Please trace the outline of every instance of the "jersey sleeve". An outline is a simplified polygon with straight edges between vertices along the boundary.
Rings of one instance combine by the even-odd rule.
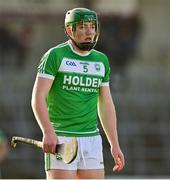
[[[52,51],[51,49],[45,53],[42,57],[38,66],[38,76],[41,77],[52,79],[54,79],[57,73],[58,66],[57,63],[57,58],[55,53],[53,49]]]
[[[109,86],[110,76],[110,68],[109,61],[106,55],[104,58],[105,72],[105,74],[102,80],[101,86]]]

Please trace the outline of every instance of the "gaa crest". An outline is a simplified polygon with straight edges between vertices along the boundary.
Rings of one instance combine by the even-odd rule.
[[[101,69],[100,64],[95,64],[95,67],[96,71],[100,71],[100,67]]]

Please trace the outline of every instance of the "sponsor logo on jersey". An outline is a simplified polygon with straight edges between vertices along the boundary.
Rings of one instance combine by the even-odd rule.
[[[98,88],[102,82],[102,79],[100,78],[88,77],[78,76],[64,75],[63,85],[64,84],[69,85],[80,86],[89,87]]]
[[[73,61],[66,61],[66,65],[69,66],[77,66],[75,62]]]

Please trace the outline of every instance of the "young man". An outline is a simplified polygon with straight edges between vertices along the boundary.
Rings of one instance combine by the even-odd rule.
[[[92,178],[97,179],[104,179],[104,172],[102,148],[102,141],[97,128],[97,108],[100,119],[108,140],[111,146],[111,152],[115,162],[114,171],[121,171],[124,166],[124,157],[119,146],[117,133],[115,108],[112,99],[109,87],[109,78],[110,70],[108,60],[104,54],[93,49],[97,42],[99,34],[99,28],[97,15],[95,12],[85,8],[76,8],[66,12],[65,23],[65,31],[70,40],[51,49],[42,57],[38,68],[38,72],[33,89],[32,100],[32,105],[34,113],[43,134],[43,149],[45,153],[45,161],[47,178],[62,178],[73,179],[77,178],[84,179]],[[70,164],[66,164],[61,161],[56,159],[55,150],[56,144],[69,141],[72,137],[76,137],[78,142],[78,153],[76,159]]]

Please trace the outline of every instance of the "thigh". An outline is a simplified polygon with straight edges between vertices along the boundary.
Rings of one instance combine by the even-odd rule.
[[[66,170],[56,169],[52,169],[47,171],[46,172],[46,178],[49,179],[76,179],[77,175],[76,176],[77,172],[76,170]]]
[[[79,170],[78,169],[77,176],[79,179],[104,179],[104,169],[95,169],[81,170],[83,169]]]
[[[76,157],[76,158],[72,163],[68,164],[64,163],[61,159],[58,159],[56,155],[48,153],[45,153],[44,157],[45,161],[45,169],[46,171],[53,170],[60,170],[75,171],[77,170],[78,157]],[[70,138],[58,136],[59,140],[60,143],[64,143],[70,140]]]
[[[79,141],[79,153],[80,159],[78,163],[78,169],[81,170],[97,170],[104,169],[103,154],[102,141],[101,136],[92,136],[94,137],[90,137],[80,138]]]

